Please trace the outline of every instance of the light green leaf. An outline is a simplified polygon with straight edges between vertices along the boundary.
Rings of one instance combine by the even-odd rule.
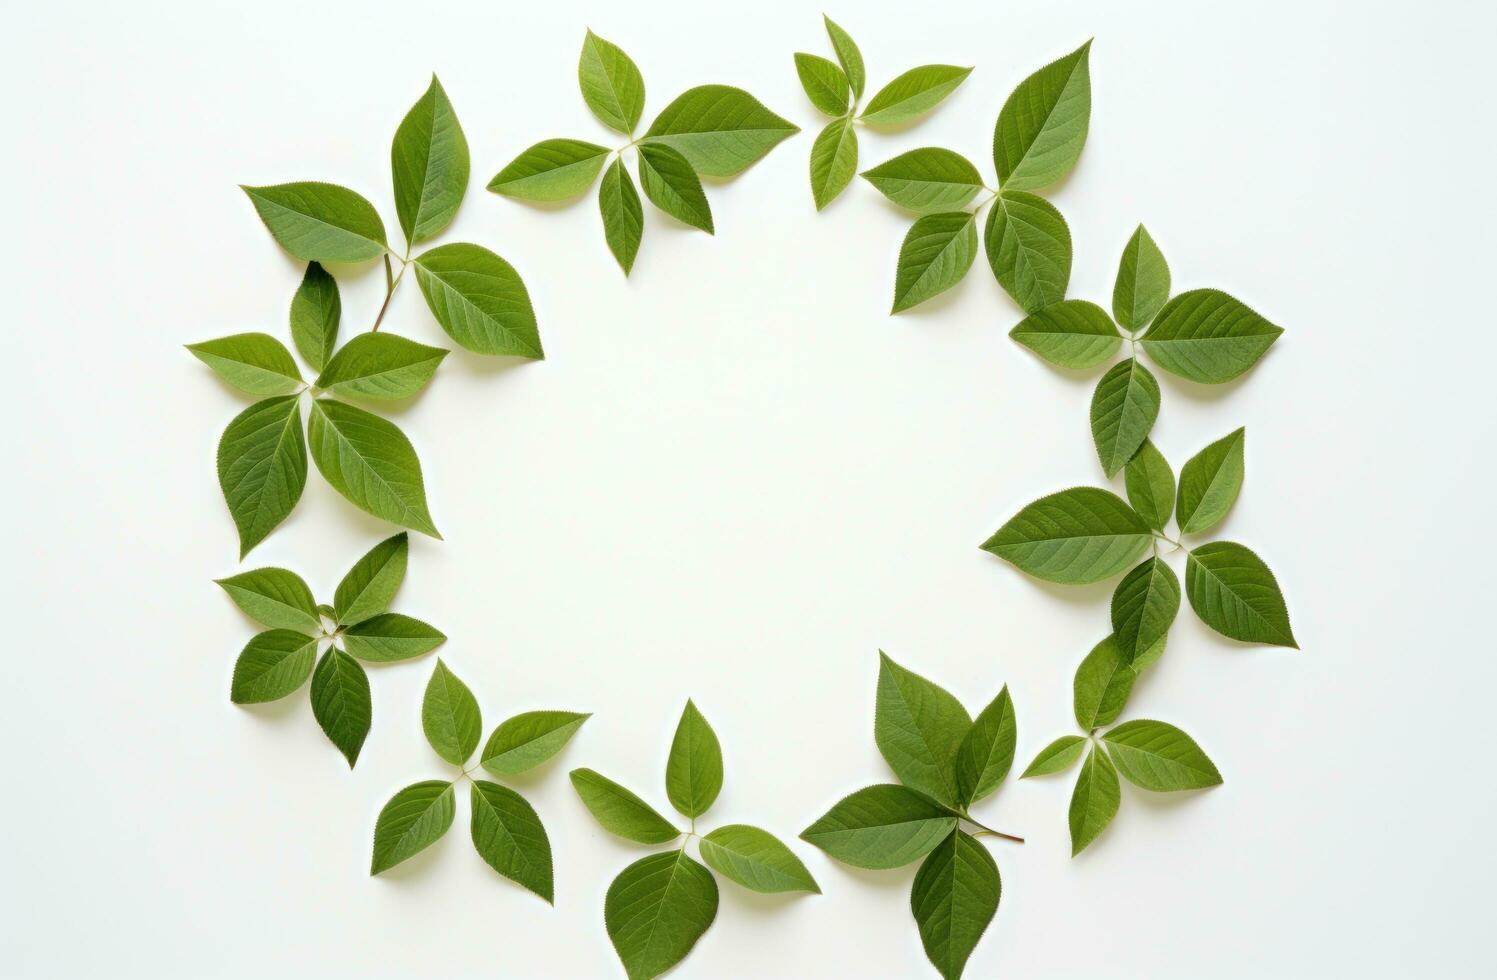
[[[342,635],[346,650],[355,657],[368,662],[393,662],[415,658],[433,650],[445,641],[445,635],[424,622],[402,614],[384,613],[370,618],[349,627]]]
[[[848,111],[850,100],[850,82],[843,69],[833,62],[820,56],[797,52],[794,56],[795,65],[802,86],[809,100],[820,111],[829,116],[840,117]]]
[[[591,769],[579,768],[570,773],[571,782],[584,804],[605,830],[626,839],[645,844],[659,844],[671,841],[680,836],[681,832],[648,804],[631,791]]]
[[[1006,684],[997,696],[974,720],[960,744],[955,759],[955,769],[959,803],[966,807],[990,795],[1006,777],[1011,768],[1016,746],[1016,721],[1010,696]]]
[[[330,646],[318,662],[312,678],[311,703],[314,716],[324,732],[345,757],[349,765],[353,768],[370,729],[372,720],[372,702],[368,678],[361,665],[345,653]]]
[[[922,216],[914,222],[902,243],[897,267],[893,313],[901,312],[929,299],[956,285],[970,269],[977,252],[977,239],[974,214],[959,211]]]
[[[881,126],[899,125],[912,121],[934,108],[963,83],[973,69],[940,64],[920,66],[905,72],[887,84],[872,97],[859,117],[866,123]]]
[[[1177,499],[1178,521],[1182,533],[1192,534],[1205,532],[1215,526],[1225,517],[1239,495],[1245,475],[1245,428],[1239,428],[1227,436],[1210,444],[1186,462],[1182,468]]]
[[[508,719],[498,725],[485,745],[480,757],[482,767],[497,775],[510,776],[527,771],[545,762],[561,751],[591,714],[562,711],[532,711],[522,713]]]
[[[348,626],[365,621],[387,610],[406,573],[408,558],[408,534],[401,532],[376,545],[355,563],[338,585],[335,594],[333,616],[340,625]]]
[[[443,88],[433,74],[428,90],[409,111],[398,128],[391,147],[391,160],[396,208],[400,224],[408,243],[412,245],[434,237],[451,223],[465,194],[470,174],[469,150],[463,131]]]
[[[455,814],[455,796],[451,782],[431,780],[417,783],[400,790],[383,808],[377,820],[370,875],[378,874],[406,860],[438,840],[451,827]]]
[[[1075,51],[1032,74],[1016,87],[1000,110],[993,141],[994,161],[1003,190],[1034,190],[1058,181],[1073,169],[1087,138],[1091,105],[1088,41]]]
[[[927,856],[917,873],[912,886],[911,907],[928,958],[945,980],[958,980],[979,940],[996,913],[1001,895],[1001,882],[997,866],[987,849],[971,836],[959,830],[952,834]]]
[[[1083,369],[1093,367],[1110,359],[1121,346],[1122,338],[1111,318],[1099,306],[1083,300],[1064,300],[1034,311],[1011,330],[1010,337],[1052,364],[1070,369]]]
[[[956,211],[966,207],[983,187],[981,175],[966,158],[950,150],[934,147],[926,147],[908,151],[864,172],[862,176],[893,203],[918,213],[932,213]]]
[[[420,463],[408,439],[394,424],[378,416],[330,398],[319,398],[312,402],[307,436],[315,464],[326,480],[348,500],[373,516],[441,538],[428,512]]]
[[[1168,462],[1152,442],[1146,438],[1138,452],[1125,466],[1125,483],[1129,503],[1152,528],[1162,531],[1173,513],[1175,502],[1175,480]]]
[[[786,845],[763,829],[743,824],[734,824],[718,828],[700,839],[700,853],[703,861],[710,867],[732,880],[756,892],[771,893],[806,891],[820,894],[821,890],[804,864]]]
[[[1130,664],[1165,637],[1180,607],[1180,585],[1175,574],[1162,559],[1155,557],[1146,560],[1131,571],[1122,579],[1114,592],[1111,603],[1111,619],[1116,643],[1121,657]]]
[[[1186,569],[1186,592],[1192,607],[1203,622],[1224,636],[1242,641],[1299,648],[1291,629],[1283,596],[1271,571],[1257,555],[1240,544],[1223,541],[1204,545],[1189,552]]]
[[[1149,720],[1134,720],[1121,725],[1103,735],[1118,771],[1131,782],[1147,790],[1162,792],[1201,788],[1217,785],[1223,781],[1216,767],[1194,741],[1180,729],[1162,722]]]
[[[688,700],[677,727],[667,761],[666,782],[668,796],[673,806],[686,817],[695,818],[705,813],[719,795],[723,779],[723,763],[720,745],[714,731],[692,701]]]
[[[1067,735],[1054,740],[1040,752],[1022,774],[1020,779],[1057,773],[1065,770],[1080,757],[1087,744],[1087,740],[1081,736]]]
[[[231,702],[238,704],[262,703],[277,700],[294,692],[305,682],[313,670],[318,642],[315,638],[285,629],[274,629],[255,635],[243,649],[235,664],[231,687]]]
[[[642,144],[638,147],[641,186],[647,198],[661,210],[686,224],[712,234],[714,229],[710,207],[698,177],[686,158],[667,145]]]
[[[1131,666],[1135,675],[1140,675],[1163,655],[1167,644],[1167,635],[1162,635],[1154,644],[1135,656]]]
[[[519,199],[543,202],[567,201],[586,191],[601,170],[610,151],[607,147],[572,139],[549,139],[532,145],[501,170],[489,183],[487,189],[493,192]]]
[[[587,30],[578,67],[579,84],[585,102],[598,119],[611,128],[627,135],[632,134],[640,119],[645,101],[645,88],[642,75],[634,61],[619,47]]]
[[[769,110],[750,94],[740,89],[722,85],[707,85],[690,89],[676,99],[659,115],[646,134],[645,141],[667,144],[685,156],[698,174],[714,177],[729,177],[741,172],[799,129]]]
[[[1141,223],[1125,247],[1121,258],[1113,295],[1113,311],[1118,323],[1130,331],[1137,331],[1147,326],[1168,299],[1171,283],[1169,266],[1157,245]]]
[[[814,142],[810,158],[810,180],[817,211],[822,210],[845,189],[855,175],[858,157],[858,140],[855,127],[850,119],[843,118],[832,121],[823,129]]]
[[[320,633],[322,626],[313,595],[304,580],[293,572],[279,567],[267,567],[248,571],[216,581],[242,611],[258,622],[272,629],[287,629],[313,634]]]
[[[627,867],[610,885],[605,898],[605,927],[630,980],[646,980],[664,973],[684,958],[714,921],[719,899],[716,881],[706,868],[689,858],[683,849],[645,857]]]
[[[1029,314],[1061,302],[1067,289],[1072,261],[1071,237],[1064,218],[1056,208],[1044,199],[1023,192],[1006,190],[996,198],[985,228],[985,247],[990,266],[999,283],[1021,308]]]
[[[1065,584],[1083,584],[1104,580],[1128,568],[1153,539],[1148,525],[1125,502],[1105,489],[1077,487],[1051,494],[1026,506],[983,544],[982,548],[1040,579]]]
[[[1147,437],[1158,415],[1161,397],[1158,382],[1143,364],[1135,358],[1130,358],[1110,368],[1099,382],[1094,392],[1090,412],[1091,426],[1095,445],[1106,475],[1111,479],[1134,456]]]
[[[314,383],[316,387],[336,394],[358,396],[374,399],[396,399],[410,396],[424,387],[433,375],[448,351],[418,343],[389,333],[364,333],[356,336],[335,354]]]
[[[894,784],[878,784],[863,788],[842,799],[800,835],[801,839],[817,847],[835,859],[857,867],[877,870],[900,867],[919,859],[940,844],[956,827],[957,817],[948,809],[914,790]]]
[[[220,485],[239,535],[241,559],[292,511],[305,486],[307,469],[306,450],[297,396],[265,399],[250,406],[232,420],[221,437],[217,452],[217,468]]]
[[[471,690],[439,658],[425,691],[422,708],[422,726],[428,742],[442,759],[461,768],[476,749],[481,736],[481,710]]]
[[[551,849],[545,829],[535,810],[520,794],[511,789],[486,780],[472,780],[470,805],[470,832],[476,851],[495,871],[528,889],[550,903],[554,900],[553,870]]]
[[[616,159],[604,174],[599,190],[599,203],[606,241],[610,250],[627,276],[630,272],[641,243],[643,228],[643,208],[633,181],[621,160]]]
[[[875,717],[875,740],[881,753],[902,783],[949,806],[955,805],[960,795],[957,786],[957,751],[972,726],[970,716],[954,696],[929,680],[902,667],[881,651]]]
[[[385,252],[387,247],[384,227],[376,210],[364,197],[344,187],[323,182],[298,182],[264,187],[241,186],[252,202],[262,220],[280,245],[293,256],[307,261],[328,262],[358,262],[374,258]]]
[[[1111,724],[1121,712],[1125,705],[1137,676],[1115,638],[1110,635],[1096,645],[1078,667],[1073,682],[1073,710],[1079,727],[1089,732],[1098,727]],[[1079,754],[1079,744],[1074,751]]]
[[[534,314],[527,289],[516,270],[501,257],[477,245],[458,243],[432,249],[414,259],[418,282],[432,312],[445,331],[462,347],[480,354],[507,355],[538,359],[544,356]]]
[[[1197,289],[1180,294],[1166,303],[1142,341],[1143,349],[1165,370],[1192,381],[1211,384],[1224,383],[1244,373],[1257,362],[1283,331],[1228,294],[1215,289]]]
[[[1073,858],[1098,837],[1115,816],[1119,808],[1121,796],[1117,772],[1107,755],[1099,745],[1093,747],[1084,762],[1072,795],[1068,813]]]
[[[858,47],[849,34],[829,18],[824,15],[825,26],[839,62],[848,77],[854,98],[861,99],[866,83],[866,76],[863,58]]]
[[[320,371],[332,354],[336,345],[341,311],[341,300],[336,282],[319,263],[310,262],[292,301],[289,316],[290,331],[296,348],[313,369]]]
[[[289,351],[276,339],[264,333],[251,332],[233,335],[200,343],[187,345],[187,349],[211,368],[225,381],[239,389],[255,395],[282,395],[298,390],[302,384],[302,379]]]

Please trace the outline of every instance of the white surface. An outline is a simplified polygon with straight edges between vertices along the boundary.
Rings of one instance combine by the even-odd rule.
[[[681,702],[695,696],[725,743],[728,781],[707,822],[754,821],[789,839],[847,790],[887,777],[870,735],[878,647],[980,707],[1007,681],[1020,709],[1020,762],[1070,728],[1071,670],[1106,627],[1106,588],[1045,588],[975,547],[1029,498],[1100,478],[1085,419],[1091,380],[1058,376],[1005,338],[1017,315],[980,261],[954,295],[900,318],[886,317],[903,218],[862,185],[816,216],[804,175],[817,116],[798,90],[791,51],[831,52],[811,4],[553,3],[393,8],[362,4],[27,5],[8,16],[0,66],[12,108],[3,155],[8,512],[5,863],[0,879],[0,971],[9,976],[616,976],[600,908],[611,875],[645,852],[604,836],[572,795],[565,769],[588,764],[665,805],[662,764]],[[913,24],[902,2],[832,10],[863,46],[873,87],[923,61],[977,65],[954,99],[910,132],[864,138],[864,166],[918,145],[951,145],[988,170],[991,127],[1002,98],[1027,73],[1095,34],[1093,129],[1078,171],[1053,194],[1077,241],[1071,295],[1108,302],[1119,250],[1141,219],[1165,249],[1178,288],[1226,287],[1288,330],[1244,381],[1205,391],[1161,374],[1166,405],[1155,437],[1174,464],[1241,423],[1249,428],[1247,487],[1222,533],[1260,550],[1284,584],[1303,653],[1230,645],[1183,612],[1166,658],[1134,695],[1128,715],[1172,720],[1194,734],[1225,771],[1225,786],[1183,799],[1152,799],[1128,786],[1117,823],[1078,861],[1067,858],[1068,778],[1008,784],[980,815],[1030,841],[993,847],[1004,874],[1003,907],[968,968],[972,977],[1491,976],[1490,709],[1493,682],[1491,522],[1494,351],[1491,8],[1473,5],[971,4],[943,4]],[[376,724],[352,774],[317,730],[303,693],[268,711],[234,709],[226,698],[233,656],[254,630],[209,579],[267,563],[299,569],[322,595],[387,528],[354,512],[313,473],[295,515],[241,566],[211,464],[220,429],[244,405],[179,345],[249,328],[280,335],[300,269],[274,246],[234,184],[328,178],[368,194],[398,236],[387,173],[390,135],[435,69],[452,97],[473,149],[471,193],[445,241],[476,240],[514,260],[532,290],[549,359],[505,370],[458,352],[399,421],[420,450],[444,543],[416,538],[398,609],[430,619],[452,637],[441,653],[480,696],[487,726],[518,709],[568,706],[597,712],[559,763],[524,785],[556,847],[555,910],[499,879],[470,851],[464,802],[449,838],[395,874],[366,877],[372,821],[392,790],[446,770],[421,739],[417,708],[432,659],[373,672]],[[714,80],[742,85],[806,129],[734,182],[709,188],[718,237],[672,228],[652,212],[634,277],[626,282],[605,250],[594,201],[545,212],[484,193],[485,181],[525,145],[551,135],[607,140],[576,92],[575,58],[585,25],[622,44],[644,69],[650,118],[684,87]],[[775,902],[724,884],[720,914],[680,977],[930,977],[907,906],[912,871],[855,873],[796,843],[827,894]],[[375,265],[343,285],[346,336],[368,326],[383,289]],[[388,318],[389,329],[448,346],[409,282]]]

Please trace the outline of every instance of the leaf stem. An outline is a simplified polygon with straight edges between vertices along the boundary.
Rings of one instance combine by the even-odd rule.
[[[402,264],[399,273],[392,276],[392,270],[390,258],[391,253],[386,252],[384,258],[387,280],[387,292],[370,332],[377,332],[388,309],[395,290],[402,278],[410,262],[405,258],[401,259]]]
[[[1025,843],[1025,839],[1015,835],[999,831],[989,827],[976,820],[966,813],[962,813],[961,817],[979,829],[973,836],[990,836],[1021,844]]]

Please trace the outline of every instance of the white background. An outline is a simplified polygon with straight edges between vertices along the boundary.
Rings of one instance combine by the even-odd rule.
[[[861,182],[817,216],[804,173],[818,118],[797,87],[791,52],[831,53],[816,6],[790,3],[551,3],[30,5],[9,13],[0,64],[10,107],[4,156],[6,614],[0,970],[10,976],[618,976],[600,912],[608,880],[643,851],[601,833],[574,797],[564,772],[588,764],[665,806],[662,763],[681,704],[692,695],[722,736],[728,781],[706,824],[753,821],[789,839],[846,791],[889,777],[870,736],[877,649],[940,681],[976,710],[1008,682],[1020,713],[1019,763],[1068,730],[1073,666],[1106,631],[1108,589],[1041,586],[976,548],[1015,509],[1045,491],[1102,480],[1085,421],[1094,374],[1062,377],[1006,339],[1017,312],[980,261],[955,293],[896,319],[886,316],[904,218]],[[1196,735],[1227,777],[1217,790],[1158,799],[1126,786],[1118,820],[1082,858],[1067,857],[1068,777],[1007,784],[979,815],[1030,840],[993,846],[1004,876],[1003,906],[968,968],[971,977],[1470,976],[1493,973],[1490,709],[1496,674],[1492,636],[1493,238],[1492,15],[1479,4],[955,4],[861,3],[832,11],[862,45],[874,87],[925,61],[978,66],[951,100],[908,133],[864,135],[865,167],[918,145],[949,145],[988,170],[993,118],[1023,76],[1094,35],[1092,131],[1078,170],[1052,194],[1077,242],[1070,294],[1107,303],[1121,246],[1143,220],[1169,257],[1177,288],[1225,287],[1287,329],[1271,353],[1241,382],[1206,390],[1161,373],[1165,407],[1154,438],[1175,465],[1234,427],[1247,425],[1247,486],[1221,533],[1265,555],[1285,590],[1303,653],[1229,643],[1182,612],[1166,657],[1134,694],[1127,716],[1168,719]],[[419,448],[443,542],[416,537],[398,606],[449,633],[441,655],[479,694],[486,723],[538,706],[596,711],[563,758],[524,783],[555,844],[555,910],[494,875],[471,851],[464,801],[449,837],[393,874],[366,876],[374,816],[394,789],[447,771],[422,740],[417,711],[432,659],[372,671],[375,727],[353,773],[316,729],[304,693],[264,710],[229,705],[230,666],[253,629],[210,579],[268,563],[294,567],[326,598],[348,565],[389,530],[338,499],[314,471],[296,513],[242,565],[212,467],[218,433],[243,404],[181,344],[250,329],[281,336],[300,267],[276,248],[235,184],[332,179],[370,196],[397,237],[387,166],[390,136],[436,70],[472,144],[473,182],[449,241],[475,240],[512,259],[530,284],[548,359],[510,368],[458,351],[398,421]],[[609,140],[576,91],[576,56],[586,25],[628,49],[648,82],[647,119],[693,83],[737,83],[806,129],[732,183],[711,186],[715,239],[651,216],[633,278],[624,280],[604,247],[594,199],[543,211],[485,193],[487,179],[525,146],[546,136]],[[724,883],[718,920],[677,974],[683,977],[931,977],[907,905],[912,870],[857,873],[796,842],[825,895],[769,900]],[[342,278],[345,337],[368,326],[384,288],[375,264]],[[409,281],[395,298],[388,329],[450,347]]]

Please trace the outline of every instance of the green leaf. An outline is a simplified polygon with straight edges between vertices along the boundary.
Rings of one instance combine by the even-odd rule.
[[[1064,300],[1034,311],[1011,330],[1010,337],[1048,362],[1064,368],[1081,369],[1093,367],[1106,361],[1116,354],[1122,343],[1122,338],[1111,318],[1099,307],[1087,301],[1077,300]]]
[[[702,859],[708,866],[743,886],[759,893],[806,891],[820,894],[821,890],[804,864],[785,844],[766,831],[749,825],[735,824],[718,828],[700,839],[700,852]]]
[[[432,312],[445,331],[462,347],[479,354],[508,355],[537,359],[544,356],[532,306],[525,284],[512,266],[501,257],[477,245],[458,243],[432,249],[414,259],[418,282]]]
[[[919,213],[933,213],[955,211],[966,207],[983,187],[981,175],[966,158],[950,150],[934,147],[925,147],[906,152],[864,172],[862,176],[894,204]]]
[[[1272,572],[1256,554],[1240,544],[1223,541],[1204,545],[1189,552],[1186,569],[1186,592],[1192,607],[1203,622],[1224,636],[1241,641],[1299,648],[1291,629],[1284,599]]]
[[[1064,218],[1056,208],[1042,198],[1022,192],[1006,190],[996,198],[985,228],[985,247],[990,266],[997,280],[1020,307],[1030,314],[1061,302],[1067,289],[1072,261],[1071,237]]]
[[[590,769],[580,768],[570,772],[571,782],[584,804],[606,831],[642,844],[660,844],[675,840],[682,833],[638,796],[619,784]]]
[[[276,339],[264,333],[253,332],[233,335],[187,346],[188,350],[210,367],[225,381],[239,389],[255,395],[282,395],[298,390],[302,384],[302,379],[289,351]]]
[[[1124,501],[1106,490],[1078,486],[1043,497],[1025,507],[983,544],[982,548],[1040,579],[1065,584],[1083,584],[1104,580],[1126,569],[1149,545],[1153,537],[1148,526]]]
[[[1227,436],[1209,445],[1194,456],[1182,467],[1177,500],[1178,520],[1182,533],[1202,533],[1217,525],[1226,515],[1238,497],[1245,476],[1245,428],[1239,428]]]
[[[1118,771],[1131,782],[1146,790],[1163,792],[1202,788],[1220,784],[1223,780],[1214,764],[1188,735],[1172,725],[1153,720],[1135,720],[1120,725],[1103,735]]]
[[[337,586],[334,602],[334,617],[339,624],[346,626],[363,622],[387,610],[406,573],[408,558],[408,534],[401,532],[376,545],[355,563]]]
[[[1138,565],[1123,578],[1114,592],[1111,603],[1111,620],[1119,653],[1126,662],[1131,663],[1166,635],[1178,612],[1180,604],[1180,585],[1175,574],[1161,558],[1153,557]]]
[[[1152,442],[1146,438],[1136,455],[1127,463],[1124,470],[1127,495],[1130,504],[1153,529],[1162,531],[1173,513],[1175,501],[1175,480],[1168,462]]]
[[[1113,294],[1113,311],[1118,323],[1130,331],[1137,331],[1147,326],[1168,299],[1171,283],[1169,266],[1157,245],[1141,223],[1123,250]]]
[[[215,580],[242,611],[258,622],[272,629],[287,629],[314,634],[321,632],[322,624],[313,595],[304,580],[293,572],[276,566],[247,571],[227,578]]]
[[[462,767],[476,749],[481,736],[481,710],[471,690],[439,658],[425,691],[422,707],[422,726],[428,742],[440,757],[455,766]]]
[[[319,372],[332,355],[336,344],[341,312],[341,300],[336,282],[319,263],[310,262],[291,303],[289,318],[290,329],[294,344],[305,360]]]
[[[900,666],[881,651],[876,702],[874,734],[877,747],[902,783],[948,806],[955,806],[960,796],[957,786],[957,751],[972,726],[971,718],[957,699],[944,689],[925,678]]]
[[[957,285],[970,268],[977,253],[977,240],[974,214],[958,211],[923,216],[915,221],[903,241],[899,255],[892,313],[902,312]]]
[[[434,237],[451,223],[465,194],[470,174],[469,150],[463,131],[443,88],[434,74],[427,91],[409,111],[398,128],[391,147],[391,160],[396,208],[400,224],[408,243],[412,245]]]
[[[698,177],[685,157],[666,145],[642,144],[638,148],[641,185],[647,198],[661,210],[686,224],[712,234],[714,230],[710,207]]]
[[[1117,771],[1105,752],[1098,746],[1094,746],[1084,762],[1073,791],[1068,813],[1073,858],[1098,837],[1117,813],[1121,797]]]
[[[265,399],[250,406],[232,420],[221,437],[217,452],[217,468],[220,485],[239,535],[241,559],[292,511],[305,486],[307,468],[306,449],[297,396]]]
[[[1145,351],[1165,370],[1192,381],[1211,384],[1224,383],[1244,373],[1257,362],[1283,331],[1228,294],[1214,289],[1197,289],[1180,294],[1166,303],[1141,343]]]
[[[599,190],[599,203],[606,241],[610,250],[627,276],[631,270],[641,242],[643,229],[643,211],[639,196],[632,179],[620,159],[615,159],[604,174]]]
[[[315,638],[285,629],[274,629],[255,635],[243,649],[235,664],[231,687],[231,702],[238,704],[262,703],[277,700],[294,692],[305,682],[313,670],[318,642]]]
[[[863,788],[842,799],[799,836],[839,861],[858,867],[877,870],[900,867],[919,859],[937,846],[956,828],[957,818],[951,811],[914,790],[894,784],[879,784]]]
[[[1071,172],[1083,148],[1088,132],[1091,102],[1088,41],[1075,51],[1030,75],[1013,90],[1000,111],[993,139],[994,161],[1003,190],[1033,190],[1052,184]]]
[[[430,779],[401,789],[382,809],[377,820],[370,874],[378,874],[408,859],[438,840],[451,827],[455,814],[455,796],[451,782]]]
[[[872,97],[859,117],[866,123],[883,126],[904,124],[922,116],[940,103],[964,81],[973,69],[940,64],[920,66],[905,72],[887,84]]]
[[[797,52],[794,56],[795,65],[802,86],[809,100],[820,111],[829,116],[839,117],[847,112],[850,104],[850,82],[844,70],[835,63],[820,56]]]
[[[689,818],[699,817],[708,810],[719,794],[723,780],[723,763],[720,745],[714,731],[692,701],[688,700],[678,724],[667,761],[666,782],[668,797],[675,808]]]
[[[969,958],[997,910],[1001,893],[1001,882],[997,866],[987,849],[971,836],[958,829],[928,855],[916,874],[911,893],[911,910],[918,925],[923,946],[930,961],[946,980],[956,980],[961,976]]]
[[[1110,635],[1096,645],[1078,667],[1073,681],[1073,710],[1079,727],[1089,732],[1098,727],[1111,724],[1121,712],[1125,705],[1137,676],[1114,636]],[[1078,755],[1081,747],[1077,745],[1075,751]]]
[[[354,766],[370,729],[372,720],[372,702],[368,678],[361,665],[345,653],[330,646],[318,662],[312,678],[311,699],[313,713],[321,729],[345,757],[350,767]]]
[[[730,177],[747,168],[800,128],[769,110],[750,94],[740,89],[722,85],[707,85],[690,89],[672,102],[657,118],[645,136],[645,141],[669,145],[684,156],[698,174],[714,177]]]
[[[1080,757],[1087,744],[1087,739],[1074,735],[1067,735],[1054,740],[1040,752],[1022,774],[1020,778],[1053,774],[1064,771]]]
[[[607,147],[572,139],[549,139],[532,145],[501,170],[489,183],[487,189],[493,192],[519,199],[543,202],[567,201],[586,191],[601,170],[610,151]]]
[[[314,383],[316,387],[341,395],[360,396],[373,399],[397,399],[413,395],[428,383],[448,351],[418,343],[389,333],[364,333],[356,336],[335,354]]]
[[[510,776],[527,771],[545,762],[561,751],[591,714],[562,711],[532,711],[522,713],[508,719],[498,725],[485,745],[480,757],[482,767],[497,775]]]
[[[588,30],[582,48],[578,70],[579,84],[585,102],[598,119],[611,128],[627,135],[632,134],[640,119],[645,101],[645,87],[641,73],[633,60],[619,47]]]
[[[822,210],[846,188],[855,174],[858,157],[858,140],[855,127],[850,119],[843,118],[832,121],[818,135],[813,145],[810,161],[810,180],[817,211]]]
[[[1137,453],[1157,419],[1161,397],[1158,382],[1143,364],[1135,358],[1129,358],[1110,369],[1097,384],[1091,404],[1090,416],[1094,443],[1106,475],[1111,479]]]
[[[543,824],[533,808],[518,792],[487,780],[472,780],[470,807],[471,815],[470,829],[472,840],[478,853],[495,871],[535,893],[549,903],[554,901],[553,870],[551,848]]]
[[[863,58],[857,45],[846,31],[824,15],[825,26],[839,62],[848,77],[854,98],[861,99],[866,83],[866,76]]]
[[[714,920],[719,901],[717,883],[708,870],[679,850],[648,856],[630,865],[611,883],[605,898],[605,927],[630,980],[647,980],[667,971],[685,957]]]
[[[241,186],[274,238],[287,252],[300,259],[319,262],[357,262],[375,258],[387,250],[384,226],[373,205],[356,192],[334,184],[318,182],[298,182],[264,187]]]
[[[1131,665],[1132,670],[1136,676],[1140,675],[1163,655],[1167,644],[1167,635],[1162,635],[1154,644],[1135,656]]]
[[[445,635],[424,622],[402,614],[384,613],[350,626],[342,635],[347,652],[367,662],[393,662],[415,658],[433,650],[445,641]]]
[[[955,769],[959,803],[966,807],[990,795],[1006,777],[1012,766],[1016,744],[1016,721],[1010,696],[1006,684],[997,696],[974,720],[959,746],[955,759]]]
[[[441,538],[428,512],[420,463],[408,439],[394,424],[378,416],[330,398],[319,398],[312,402],[308,428],[308,440],[314,462],[326,481],[352,503],[376,517]]]

